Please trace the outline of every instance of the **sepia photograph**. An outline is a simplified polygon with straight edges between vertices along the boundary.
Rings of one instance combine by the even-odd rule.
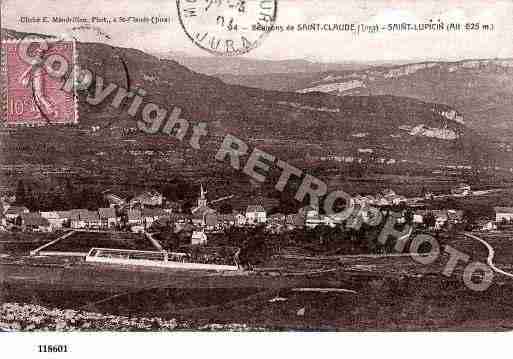
[[[503,333],[513,330],[513,6],[512,1],[312,0],[42,0],[33,2],[1,0],[0,179],[0,340],[22,333],[34,333],[33,356],[70,352],[68,341],[37,340],[38,333],[140,333],[180,333],[223,333],[228,339],[237,333],[425,333]]]

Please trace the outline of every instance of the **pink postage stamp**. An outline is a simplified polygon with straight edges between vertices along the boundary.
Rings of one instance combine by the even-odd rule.
[[[63,84],[70,80],[74,82],[75,72],[76,47],[73,41],[37,40],[9,40],[2,43],[2,74],[4,84],[2,94],[3,99],[2,114],[3,126],[22,125],[35,126],[51,124],[73,124],[78,122],[77,99],[76,94],[72,91],[65,91]]]

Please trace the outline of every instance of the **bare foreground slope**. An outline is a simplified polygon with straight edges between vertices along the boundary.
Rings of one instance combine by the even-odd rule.
[[[70,309],[136,318],[161,318],[165,320],[176,319],[176,329],[209,328],[242,330],[261,328],[283,330],[289,329],[362,330],[504,330],[513,328],[513,314],[510,303],[513,294],[511,279],[497,274],[492,286],[484,292],[474,292],[465,287],[461,280],[462,267],[458,266],[452,276],[448,278],[440,274],[449,257],[444,256],[430,266],[418,264],[409,257],[385,256],[341,256],[295,259],[279,255],[253,272],[228,273],[135,268],[87,264],[75,259],[30,258],[8,251],[11,255],[3,256],[0,273],[3,303],[27,303],[38,304],[48,308]],[[451,242],[459,249],[473,252],[475,260],[483,260],[489,255],[482,244],[469,238],[459,237]],[[67,322],[67,330],[80,329]],[[502,265],[505,270],[511,270],[513,264]],[[246,325],[241,327],[232,327],[234,323]],[[300,288],[313,288],[312,292]],[[315,288],[334,289],[324,291]]]

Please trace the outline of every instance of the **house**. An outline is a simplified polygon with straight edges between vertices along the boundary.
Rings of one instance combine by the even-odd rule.
[[[71,211],[57,211],[57,214],[62,222],[62,227],[70,227],[71,215]]]
[[[322,216],[318,214],[314,216],[307,216],[305,220],[305,225],[306,227],[311,229],[315,228],[320,225],[323,225],[324,223],[323,216]]]
[[[0,206],[4,207],[4,210],[6,210],[8,206],[9,206],[13,203],[16,202],[16,195],[12,193],[6,193],[8,194],[1,195],[0,198]]]
[[[174,213],[169,216],[171,221],[175,223],[182,223],[180,224],[190,223],[191,221],[192,216],[188,214],[184,213]]]
[[[308,228],[315,228],[320,225],[324,225],[334,227],[335,225],[335,219],[329,216],[323,215],[320,214],[318,208],[311,206],[307,206],[302,208],[298,211],[298,215],[304,218],[304,225]]]
[[[174,223],[176,223],[172,220],[170,215],[165,215],[167,216],[162,216],[155,220],[151,225],[151,227],[158,228],[167,228],[174,227]]]
[[[436,220],[435,225],[435,229],[440,229],[446,225],[444,224],[458,224],[463,222],[463,210],[456,210],[450,209],[448,210],[432,210],[431,212],[435,217]]]
[[[236,216],[235,214],[219,214],[217,217],[219,224],[220,224],[225,227],[230,227],[235,225],[237,221]]]
[[[240,213],[237,212],[235,215],[235,222],[236,226],[245,226],[246,224],[246,216],[244,214]]]
[[[15,223],[22,213],[29,213],[29,209],[23,206],[11,206],[6,210],[5,215],[6,221],[11,223]]]
[[[5,227],[7,226],[7,222],[4,214],[3,211],[0,211],[0,226]]]
[[[135,224],[130,227],[130,231],[133,233],[144,233],[145,229],[145,227],[143,225],[139,224]]]
[[[481,231],[492,231],[497,230],[497,224],[493,221],[480,221],[482,222],[478,222],[479,227]]]
[[[93,229],[99,229],[102,227],[102,223],[100,219],[98,211],[91,211],[87,210],[89,211],[83,212],[80,216],[81,220],[85,223],[86,227],[86,228]]]
[[[164,199],[163,195],[157,191],[147,191],[135,197],[131,200],[130,201],[130,206],[132,207],[138,204],[142,207],[161,207],[163,203]]]
[[[389,206],[392,204],[389,200],[391,198],[392,200],[394,197],[394,196],[390,194],[390,193],[386,196],[379,193],[374,197],[374,201],[370,204],[380,207],[384,207]],[[387,196],[388,196],[389,199],[387,199]]]
[[[286,216],[285,215],[280,213],[275,213],[277,214],[270,215],[268,219],[269,222],[273,224],[279,224],[284,225],[286,220]]]
[[[455,195],[456,196],[467,196],[471,194],[472,193],[471,188],[468,184],[467,184],[461,183],[463,184],[460,184],[456,187],[452,189],[451,190],[451,194]]]
[[[298,210],[298,214],[304,216],[305,218],[306,219],[310,217],[312,217],[310,218],[316,217],[319,215],[319,211],[318,208],[311,206],[306,206],[304,207],[303,207]]]
[[[267,216],[266,211],[262,205],[249,205],[246,210],[246,223],[249,224],[259,224],[266,223],[267,219]]]
[[[83,229],[87,227],[85,219],[87,216],[88,209],[73,209],[69,211],[70,213],[70,227],[73,229]]]
[[[497,223],[504,222],[504,221],[509,222],[513,221],[513,207],[494,207],[495,214],[496,218],[495,219]]]
[[[151,227],[152,224],[160,218],[162,217],[166,217],[168,215],[164,210],[155,208],[143,208],[141,211],[141,215],[144,226],[147,228]]]
[[[456,210],[450,209],[448,210],[447,211],[447,216],[449,223],[456,224],[462,223],[463,221],[463,214],[464,214],[463,210]]]
[[[111,207],[107,208],[100,208],[98,209],[98,213],[102,228],[114,228],[118,225],[119,221],[118,217],[117,217],[115,208]]]
[[[11,206],[10,202],[8,202],[4,196],[1,196],[0,199],[0,213],[2,213],[2,214]]]
[[[429,191],[424,194],[424,199],[427,200],[433,200],[434,198],[434,194],[433,192],[429,192]]]
[[[110,209],[111,208],[121,207],[125,205],[126,205],[126,200],[119,196],[115,194],[109,192],[104,195],[104,198],[108,201]]]
[[[359,204],[362,205],[367,203],[371,203],[373,199],[370,198],[370,196],[363,196],[359,194],[358,194],[354,196],[353,199],[354,202]]]
[[[205,215],[205,227],[210,228],[208,229],[213,229],[219,224],[218,215],[215,213],[209,213]]]
[[[164,210],[168,213],[179,213],[183,212],[183,201],[166,201],[165,205],[164,206]]]
[[[443,210],[434,210],[432,211],[431,211],[435,217],[435,226],[434,228],[438,230],[440,229],[447,223],[448,219],[447,211]]]
[[[296,228],[303,228],[305,224],[305,221],[303,216],[298,214],[290,214],[286,216],[285,222],[287,229],[292,230]]]
[[[21,227],[22,226],[22,231],[44,232],[51,232],[52,228],[49,222],[46,218],[42,217],[39,212],[30,212],[28,213],[24,212],[20,214]]]
[[[142,213],[141,210],[137,209],[129,209],[127,212],[127,223],[129,226],[136,225],[142,225],[143,223]]]
[[[405,203],[407,202],[407,198],[405,196],[397,195],[393,195],[391,196],[387,196],[385,197],[388,201],[394,205],[400,205],[401,203]]]
[[[322,219],[322,223],[323,225],[328,226],[332,228],[335,228],[337,224],[337,221],[333,218],[329,216],[324,215],[321,219]]]
[[[415,209],[413,213],[413,223],[417,224],[421,224],[425,225],[426,223],[426,219],[427,217],[432,215],[436,217],[435,213],[431,210],[421,209]]]
[[[90,211],[86,209],[75,209],[70,211],[70,222],[71,228],[76,229],[83,229],[87,228],[94,229],[99,229],[101,226],[101,222],[97,211]]]
[[[202,231],[195,231],[192,233],[191,240],[191,245],[203,245],[207,243],[207,235]]]
[[[44,212],[40,212],[41,216],[46,219],[47,219],[50,224],[52,228],[52,230],[56,230],[61,229],[66,225],[68,224],[70,215],[69,211],[48,211]]]
[[[280,234],[284,232],[287,228],[284,222],[280,222],[275,221],[271,222],[267,222],[269,223],[266,225],[266,230],[268,233],[275,234]]]
[[[354,207],[354,209],[349,216],[345,221],[345,228],[357,231],[361,228],[364,223],[364,218],[362,208],[364,208],[360,205],[356,204]]]
[[[417,212],[413,214],[413,223],[418,224],[423,224],[425,214],[417,213]]]

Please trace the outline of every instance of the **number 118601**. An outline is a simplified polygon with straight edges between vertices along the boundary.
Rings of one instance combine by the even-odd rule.
[[[66,345],[38,345],[38,351],[41,353],[64,353],[68,352],[68,346]]]

